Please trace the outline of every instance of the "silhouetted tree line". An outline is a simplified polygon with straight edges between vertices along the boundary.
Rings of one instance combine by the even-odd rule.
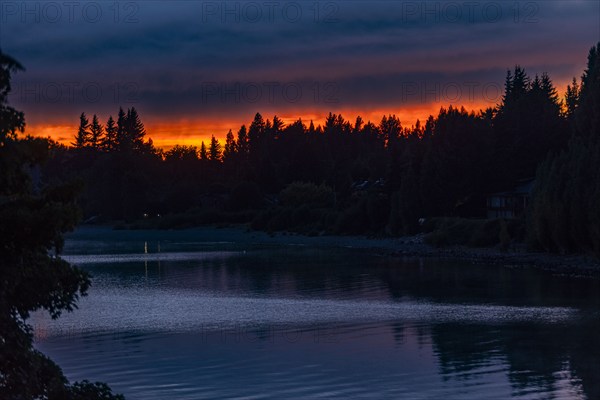
[[[134,106],[126,112],[120,107],[116,123],[111,115],[105,126],[101,125],[97,116],[93,115],[91,125],[85,113],[80,114],[80,124],[72,145],[76,149],[87,149],[101,150],[106,152],[119,151],[151,152],[155,151],[151,139],[144,141],[146,133],[145,128]]]
[[[418,231],[420,218],[443,217],[485,217],[485,194],[506,190],[521,179],[534,178],[541,163],[534,207],[529,215],[531,243],[550,249],[578,250],[585,243],[585,248],[599,250],[594,228],[584,228],[596,218],[574,198],[582,195],[590,206],[595,201],[600,184],[585,177],[585,173],[592,175],[596,161],[591,154],[595,147],[598,125],[597,51],[595,47],[580,85],[575,78],[562,101],[548,74],[531,77],[519,65],[507,73],[503,98],[498,106],[475,113],[451,106],[413,126],[404,126],[396,115],[386,115],[377,124],[357,117],[353,122],[338,114],[329,113],[323,126],[298,120],[285,125],[280,118],[265,119],[258,112],[249,125],[227,133],[224,144],[214,137],[199,146],[176,146],[166,151],[155,148],[145,136],[145,129],[135,108],[119,111],[116,124],[111,116],[103,127],[94,114],[91,125],[83,113],[72,149],[54,145],[55,156],[46,174],[62,179],[81,177],[87,184],[81,201],[86,217],[130,221],[162,215],[158,224],[182,226],[205,222],[252,222],[254,228],[272,230],[292,229],[308,233],[320,232],[389,235],[411,234]],[[319,198],[328,192],[332,201],[298,203],[283,200],[286,188],[300,198],[302,190]],[[575,165],[567,166],[569,156],[583,173],[576,176],[587,188],[575,189],[572,181]],[[557,207],[567,211],[567,196],[574,201],[571,213],[554,212]],[[566,242],[559,235],[575,235]],[[566,230],[557,226],[577,223]],[[585,152],[589,157],[575,155],[576,151]],[[559,186],[562,174],[566,183]]]

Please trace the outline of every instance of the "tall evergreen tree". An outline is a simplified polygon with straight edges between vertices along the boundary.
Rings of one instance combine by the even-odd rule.
[[[112,116],[109,116],[106,126],[105,131],[105,135],[102,141],[102,147],[105,151],[109,152],[115,150],[117,145],[117,133],[118,129]]]
[[[237,148],[234,136],[231,130],[231,128],[227,133],[225,145],[223,153],[223,159],[225,160],[229,160],[236,154]]]
[[[127,117],[122,107],[120,106],[117,119],[116,142],[116,148],[119,150],[124,150],[127,144],[127,121]]]
[[[567,119],[573,123],[574,121],[575,113],[577,109],[579,102],[579,94],[580,90],[579,85],[576,78],[573,78],[571,85],[568,85],[565,96],[565,105],[566,109],[565,112]]]
[[[359,116],[357,116],[353,129],[353,133],[358,133],[361,131],[364,124],[364,123],[363,119]]]
[[[248,140],[250,151],[254,151],[258,149],[262,140],[264,136],[265,130],[265,121],[260,113],[256,113],[254,119],[250,125],[248,131]]]
[[[530,83],[530,79],[524,69],[518,65],[515,68],[512,82],[510,95],[509,99],[516,102],[524,96],[527,92],[529,88]]]
[[[592,47],[588,55],[588,63],[581,79],[581,88],[576,116],[576,123],[578,134],[587,136],[587,134],[600,140],[600,41],[597,46]]]
[[[281,131],[282,131],[285,125],[281,119],[275,115],[273,118],[272,127],[272,131],[276,134]]]
[[[208,154],[206,146],[204,142],[205,141],[202,141],[199,153],[199,158],[204,161],[208,160]]]
[[[386,143],[388,147],[393,147],[396,143],[400,137],[402,133],[402,126],[399,118],[395,115],[384,116],[381,121],[380,126],[380,131],[383,136]]]
[[[102,126],[99,122],[98,118],[95,113],[93,116],[92,122],[90,126],[90,130],[89,143],[92,148],[99,149],[103,140],[103,136],[104,130]]]
[[[75,136],[75,141],[71,144],[76,148],[80,149],[90,145],[90,137],[91,135],[89,129],[90,127],[89,122],[85,113],[80,114],[80,122],[77,134]]]
[[[220,162],[222,158],[221,144],[219,142],[212,134],[209,147],[208,154],[208,159],[211,161],[216,162]]]
[[[144,147],[144,140],[146,133],[144,125],[141,120],[135,107],[130,108],[132,109],[128,109],[126,118],[125,127],[125,137],[126,143],[125,147],[132,150],[137,151],[142,151]]]
[[[502,104],[508,104],[506,103],[511,101],[512,95],[513,77],[512,73],[510,69],[508,69],[507,72],[505,80],[504,89],[504,93],[502,99]]]
[[[545,99],[552,105],[559,106],[560,104],[560,99],[557,91],[548,73],[543,72],[541,79],[541,89]]]
[[[248,141],[248,137],[247,130],[245,125],[242,125],[237,133],[237,149],[239,154],[243,156],[247,155],[248,154],[250,150]]]

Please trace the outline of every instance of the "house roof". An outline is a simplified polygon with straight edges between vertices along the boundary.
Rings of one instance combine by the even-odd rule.
[[[524,195],[528,195],[532,193],[535,182],[535,178],[528,178],[530,179],[525,179],[517,181],[511,190],[500,192],[492,193],[487,196],[489,197],[500,197],[505,196]]]

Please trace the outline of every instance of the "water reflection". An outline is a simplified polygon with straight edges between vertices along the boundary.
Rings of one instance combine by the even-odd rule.
[[[583,393],[590,399],[600,398],[600,387],[598,383],[600,355],[595,344],[600,330],[599,324],[595,321],[588,325],[564,324],[530,324],[524,323],[500,325],[501,326],[448,324],[434,325],[431,330],[431,339],[440,364],[441,374],[445,377],[459,377],[466,380],[470,379],[482,365],[492,365],[501,360],[507,365],[507,375],[515,397],[520,397],[534,393],[545,393],[562,398],[581,398]]]
[[[600,285],[597,281],[557,277],[541,271],[428,260],[375,257],[365,251],[255,246],[194,242],[194,246],[180,239],[172,242],[161,240],[162,251],[158,255],[156,240],[120,246],[118,252],[81,251],[70,255],[95,275],[93,291],[81,304],[81,310],[54,323],[36,314],[38,346],[56,359],[72,379],[104,380],[133,399],[180,399],[254,397],[261,398],[428,398],[461,399],[521,398],[600,399],[600,352],[597,345],[600,334]]]
[[[243,394],[277,398],[315,398],[329,392],[334,399],[346,396],[377,398],[521,398],[596,399],[600,394],[598,384],[598,354],[584,344],[586,340],[598,340],[589,333],[582,343],[575,342],[565,345],[562,341],[582,339],[579,334],[563,335],[574,330],[567,326],[542,326],[533,333],[524,325],[492,326],[485,325],[376,323],[327,326],[278,327],[266,326],[256,329],[211,330],[175,334],[151,332],[53,337],[44,341],[42,347],[52,351],[72,378],[92,377],[107,380],[134,399],[193,398],[232,398]]]

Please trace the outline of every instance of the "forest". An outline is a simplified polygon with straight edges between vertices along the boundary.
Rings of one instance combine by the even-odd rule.
[[[79,202],[87,223],[111,223],[123,228],[180,228],[209,223],[247,223],[255,230],[300,232],[306,234],[362,234],[374,236],[396,236],[427,232],[432,244],[466,244],[481,246],[527,243],[532,248],[560,252],[582,252],[600,254],[600,177],[593,172],[599,168],[600,46],[595,46],[589,51],[587,69],[567,87],[562,99],[548,74],[530,76],[520,65],[507,72],[501,104],[475,113],[452,105],[412,126],[404,126],[397,115],[386,115],[378,122],[365,121],[359,116],[352,120],[330,112],[322,126],[300,120],[285,125],[277,115],[267,120],[258,112],[249,124],[228,132],[223,143],[214,137],[198,147],[177,145],[167,151],[154,146],[136,109],[121,110],[105,122],[82,113],[71,147],[50,141],[51,156],[40,172],[41,179],[50,182],[80,182],[82,190]],[[506,220],[486,219],[486,195],[511,189],[517,182],[536,178],[529,206],[522,214]]]

